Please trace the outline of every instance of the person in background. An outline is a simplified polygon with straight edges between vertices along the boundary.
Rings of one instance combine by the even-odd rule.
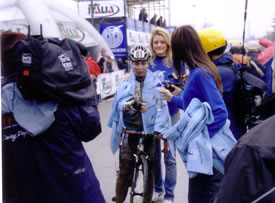
[[[109,73],[114,72],[113,68],[113,64],[114,58],[115,57],[107,55],[106,60],[106,70],[105,68],[104,73]]]
[[[249,42],[245,43],[245,49],[248,56],[249,56],[253,59],[257,59],[258,56],[261,51],[261,46],[258,41],[247,41]]]
[[[133,166],[135,149],[130,148],[129,143],[128,135],[121,137],[121,134],[124,127],[129,130],[141,131],[145,131],[149,133],[164,134],[171,126],[171,122],[168,110],[167,102],[163,100],[162,111],[157,111],[156,105],[157,89],[160,82],[156,76],[148,69],[148,61],[151,53],[143,46],[134,46],[130,51],[129,56],[133,71],[132,71],[128,80],[122,80],[122,81],[117,89],[110,117],[109,116],[108,126],[112,128],[111,145],[111,149],[114,154],[119,149],[119,169],[116,184],[116,196],[112,199],[118,203],[123,203],[127,195],[129,183],[129,179],[133,170]],[[149,159],[148,198],[143,202],[151,203],[154,185],[154,171],[155,139],[145,142],[145,152],[149,155]],[[122,142],[120,149],[118,145]]]
[[[163,27],[163,18],[164,17],[160,16],[157,21],[156,24],[157,26],[162,27]]]
[[[96,90],[97,88],[97,83],[96,85],[97,80],[97,76],[101,73],[101,70],[97,63],[95,61],[93,57],[89,56],[88,56],[86,57],[85,58],[86,62],[87,62],[91,77],[92,80]],[[97,102],[99,99],[99,95],[97,95]]]
[[[157,18],[157,14],[153,14],[155,15],[150,19],[150,24],[156,25]]]
[[[223,90],[223,98],[227,108],[228,112],[228,118],[231,122],[230,129],[237,140],[247,131],[244,124],[244,118],[238,116],[238,112],[235,110],[237,105],[235,101],[234,92],[236,83],[238,79],[238,75],[234,71],[232,67],[234,64],[233,55],[229,52],[225,52],[227,44],[226,38],[224,36],[219,30],[210,28],[202,30],[198,33],[200,37],[204,49],[213,63],[215,64],[218,70],[221,79]]]
[[[107,69],[107,62],[106,57],[107,59],[107,54],[106,49],[102,48],[101,52],[100,52],[96,61],[100,68],[102,74],[103,73],[105,72],[103,71]]]
[[[241,46],[232,46],[229,51],[232,54],[234,62],[237,63],[238,63],[247,70],[247,72],[252,74],[257,77],[261,79],[265,74],[266,70],[264,65],[259,62],[256,58],[253,58],[247,55],[246,50]]]
[[[215,120],[211,124],[207,124],[209,136],[212,137],[221,129],[225,126],[228,115],[226,106],[222,97],[223,91],[221,78],[217,69],[217,68],[210,59],[205,51],[198,34],[194,28],[188,25],[179,27],[172,33],[171,45],[172,49],[173,63],[178,74],[182,74],[182,64],[186,64],[189,68],[190,73],[189,74],[186,85],[183,92],[183,103],[181,100],[180,102],[184,110],[185,110],[193,99],[196,98],[200,100],[200,102],[207,102],[210,106]],[[213,202],[218,191],[222,180],[222,174],[214,169],[212,175],[199,174],[193,178],[189,178],[189,184],[188,199],[189,203],[208,203]],[[177,97],[172,96],[171,101],[178,105]]]
[[[96,138],[101,132],[101,124],[98,110],[96,105],[73,105],[69,106],[53,102],[38,102],[35,100],[25,100],[16,85],[16,65],[12,53],[11,48],[16,41],[27,39],[24,34],[8,31],[1,34],[1,49],[2,91],[2,132],[3,166],[3,198],[4,202],[26,202],[30,203],[45,202],[74,202],[85,203],[89,202],[100,203],[105,203],[103,195],[101,191],[99,182],[96,176],[91,163],[82,143],[82,141],[87,142]]]
[[[165,29],[166,25],[166,19],[164,19],[162,27],[164,27]]]
[[[155,176],[155,191],[153,197],[153,201],[157,201],[164,198],[164,203],[173,202],[174,198],[174,191],[176,184],[177,175],[176,160],[176,146],[173,147],[174,151],[170,150],[165,151],[164,155],[165,171],[165,178],[163,179],[162,175],[161,146],[160,141],[156,141],[156,153]],[[172,81],[168,76],[171,74],[175,73],[172,61],[171,40],[168,32],[164,28],[157,27],[152,30],[150,43],[150,47],[152,55],[150,60],[149,69],[157,75],[162,74],[164,78],[162,82],[167,81]],[[168,103],[169,112],[172,122],[173,126],[180,118],[180,113],[179,108],[169,102]],[[174,95],[179,95],[179,89],[172,85],[174,89],[173,92]]]
[[[261,45],[257,42],[259,41],[249,41],[249,42],[245,44],[245,48],[247,56],[249,56],[256,64],[264,73],[264,74],[266,73],[266,69],[264,65],[263,64],[259,62],[257,58],[261,51]]]
[[[147,20],[148,17],[148,15],[146,9],[146,8],[142,8],[139,15],[139,20],[141,21],[148,22],[148,18]]]
[[[128,57],[124,56],[124,57],[117,59],[117,62],[119,70],[124,70],[124,73],[128,73],[129,71],[129,66],[128,68],[129,64],[128,66],[129,61],[128,63]]]
[[[260,39],[259,42],[259,44],[266,48],[258,54],[257,60],[265,66],[266,70],[266,72],[263,78],[267,86],[267,91],[268,95],[271,95],[272,93],[272,81],[273,71],[271,66],[273,59],[273,51],[275,47],[275,43],[274,42],[267,39]]]

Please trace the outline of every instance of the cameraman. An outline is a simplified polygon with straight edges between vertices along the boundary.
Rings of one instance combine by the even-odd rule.
[[[111,146],[113,154],[116,152],[120,143],[119,166],[119,170],[116,185],[116,195],[112,200],[120,203],[124,202],[127,194],[130,179],[134,165],[134,158],[133,154],[135,151],[130,148],[128,144],[128,135],[121,137],[121,134],[124,127],[130,130],[141,131],[145,131],[149,133],[159,132],[159,133],[164,134],[171,126],[171,122],[168,110],[167,102],[163,100],[162,111],[157,111],[156,106],[155,99],[158,92],[157,89],[159,81],[153,73],[148,68],[148,61],[150,54],[146,48],[142,46],[137,46],[130,49],[129,57],[132,63],[133,72],[131,72],[129,80],[123,80],[117,89],[113,105],[112,106],[112,111],[107,125],[112,128]],[[145,142],[145,146],[144,151],[150,156],[149,165],[149,189],[148,193],[149,195],[147,201],[148,203],[152,201],[152,197],[154,185],[154,169],[155,141],[151,139],[149,142]]]
[[[17,87],[16,81],[17,77],[16,64],[13,55],[12,47],[17,41],[26,39],[25,35],[21,33],[6,31],[1,34],[1,53],[2,65],[1,69],[2,81],[2,127],[3,167],[3,202],[18,202],[39,203],[58,202],[73,202],[84,203],[88,202],[105,203],[103,195],[101,191],[99,182],[93,169],[92,164],[83,146],[82,141],[87,142],[97,137],[101,131],[101,127],[99,113],[96,105],[82,104],[83,105],[75,104],[67,105],[51,101],[45,102],[39,102],[35,100],[25,100]]]

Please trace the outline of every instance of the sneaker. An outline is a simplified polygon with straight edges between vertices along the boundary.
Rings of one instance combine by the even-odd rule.
[[[162,200],[163,200],[164,196],[164,192],[159,192],[161,193],[157,192],[154,191],[152,199],[152,202],[156,202]]]
[[[173,203],[173,200],[164,199],[163,203]]]

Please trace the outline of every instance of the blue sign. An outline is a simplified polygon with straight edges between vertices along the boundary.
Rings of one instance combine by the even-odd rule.
[[[122,58],[123,56],[127,56],[127,44],[126,25],[122,23],[120,24],[101,24],[100,27],[100,32],[102,36],[105,40],[109,46],[116,58]]]

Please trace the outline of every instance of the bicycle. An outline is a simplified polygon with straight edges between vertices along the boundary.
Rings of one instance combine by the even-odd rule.
[[[143,131],[139,132],[132,130],[123,129],[121,142],[120,145],[121,147],[125,135],[128,134],[128,141],[130,136],[135,136],[136,143],[132,144],[136,146],[136,152],[133,154],[135,162],[131,184],[130,197],[130,203],[135,203],[139,202],[146,203],[148,202],[149,182],[148,184],[149,179],[149,175],[148,162],[150,158],[148,154],[144,151],[144,147],[145,141],[147,138],[152,139],[157,135]],[[162,151],[164,152],[167,149],[168,145],[166,140],[165,143],[164,147]]]

